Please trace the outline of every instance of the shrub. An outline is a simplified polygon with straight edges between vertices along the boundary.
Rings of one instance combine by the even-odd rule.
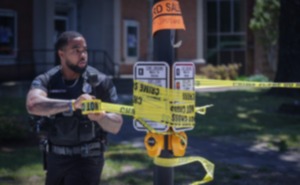
[[[251,81],[262,82],[268,82],[269,81],[268,77],[265,76],[261,74],[255,74],[257,75],[248,76],[250,77],[246,78],[247,81]]]
[[[206,66],[201,68],[200,71],[201,74],[200,75],[205,77],[206,78],[213,79],[232,80],[236,79],[238,77],[239,73],[239,69],[241,66],[240,64],[234,63],[230,63],[232,64],[224,65],[220,65],[214,66],[210,64],[206,65]]]

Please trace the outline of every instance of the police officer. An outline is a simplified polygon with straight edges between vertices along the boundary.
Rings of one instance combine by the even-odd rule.
[[[106,133],[118,133],[121,127],[123,121],[121,115],[105,112],[89,114],[85,116],[81,114],[81,105],[83,100],[89,100],[95,98],[100,99],[104,102],[117,102],[117,97],[116,90],[111,81],[111,80],[94,68],[87,65],[88,56],[85,38],[80,33],[73,31],[68,31],[61,34],[56,43],[55,47],[60,60],[60,65],[53,68],[45,73],[38,76],[34,79],[28,92],[26,106],[29,114],[47,117],[49,126],[47,147],[47,166],[46,185],[98,185],[100,182],[100,177],[104,163],[103,153],[105,148]]]

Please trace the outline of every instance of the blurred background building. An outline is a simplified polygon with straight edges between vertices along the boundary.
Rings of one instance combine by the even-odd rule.
[[[0,0],[0,82],[11,81],[30,80],[35,76],[45,71],[56,64],[57,60],[54,50],[54,43],[58,35],[65,30],[76,30],[82,33],[87,39],[89,55],[89,63],[105,73],[115,78],[131,78],[133,64],[138,61],[152,61],[153,44],[151,32],[152,16],[151,8],[154,0],[21,0]],[[195,61],[197,73],[202,66],[209,64],[217,65],[235,63],[241,64],[240,74],[248,75],[260,72],[271,78],[274,74],[266,62],[260,45],[255,42],[255,36],[249,28],[249,22],[253,13],[254,0],[179,0],[186,28],[185,32],[181,30],[176,32],[175,42],[182,41],[182,45],[176,49],[175,61]]]

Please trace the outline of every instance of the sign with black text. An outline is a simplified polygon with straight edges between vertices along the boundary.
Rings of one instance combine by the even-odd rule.
[[[169,80],[170,72],[168,64],[165,62],[136,62],[134,66],[134,73],[133,71],[134,76],[134,80],[138,80],[144,82],[150,83],[156,85],[167,88],[169,88]],[[159,132],[163,132],[167,131],[169,127],[166,125],[156,122],[148,120],[145,120],[149,126]],[[147,129],[138,121],[134,120],[133,123],[134,128],[138,131],[147,131]]]
[[[173,82],[172,80],[173,89],[183,90],[187,90],[194,91],[194,85],[195,71],[195,67],[194,63],[190,62],[175,62],[173,65]],[[174,131],[176,132],[192,130],[194,128],[190,127],[173,127]]]

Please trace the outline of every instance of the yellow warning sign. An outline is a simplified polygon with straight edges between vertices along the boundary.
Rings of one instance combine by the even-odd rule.
[[[181,29],[185,30],[185,27],[180,7],[179,2],[176,0],[163,0],[159,2],[158,2],[153,6],[152,11],[152,21],[153,19],[152,26],[152,34],[154,35],[155,32],[160,30],[167,29]]]

